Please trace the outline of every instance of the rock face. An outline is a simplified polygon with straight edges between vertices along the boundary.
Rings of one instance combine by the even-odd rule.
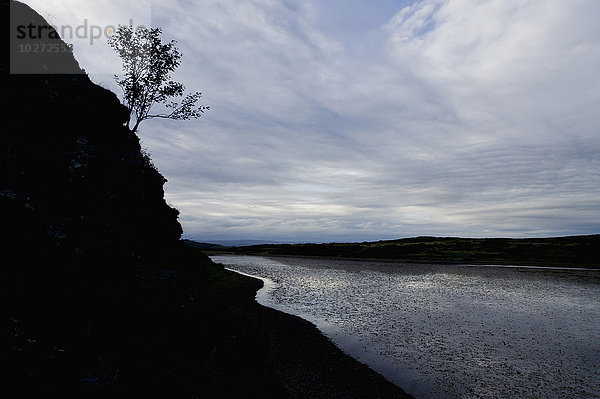
[[[113,93],[92,83],[79,66],[71,52],[47,53],[36,52],[28,53],[16,50],[11,55],[12,69],[29,74],[9,75],[5,64],[2,68],[2,110],[9,110],[0,137],[0,200],[2,205],[4,242],[11,247],[33,241],[37,248],[42,243],[45,256],[62,251],[61,256],[73,254],[82,259],[113,254],[144,257],[155,252],[158,244],[162,249],[179,241],[182,231],[177,219],[178,212],[165,203],[163,189],[164,179],[141,150],[139,140],[124,124],[128,117],[127,111]],[[45,20],[29,7],[19,2],[11,2],[10,8],[13,33],[20,26],[50,26]],[[39,31],[34,29],[35,39],[23,39],[28,44],[64,44],[51,29],[42,29],[42,38],[36,38]],[[3,14],[9,11],[8,1],[2,3]]]
[[[165,180],[140,148],[139,140],[125,125],[127,111],[113,93],[92,83],[70,52],[50,53],[24,53],[12,51],[10,64],[4,60],[0,66],[0,107],[3,111],[0,139],[0,205],[2,264],[0,271],[0,299],[7,307],[0,334],[8,346],[2,352],[13,373],[3,376],[24,397],[60,394],[66,397],[127,395],[133,392],[172,390],[174,385],[185,386],[164,371],[178,368],[170,361],[185,362],[187,357],[171,348],[176,360],[171,359],[165,348],[180,338],[167,332],[188,317],[187,313],[202,296],[203,273],[200,267],[185,269],[185,252],[179,241],[182,230],[177,220],[178,211],[165,204],[163,188]],[[19,2],[1,0],[0,9],[5,18],[11,13],[11,37],[19,26],[50,26],[43,18],[29,7]],[[44,29],[41,37],[23,39],[30,44],[65,44],[50,29]],[[11,68],[28,74],[10,74]],[[204,260],[195,255],[196,266]]]

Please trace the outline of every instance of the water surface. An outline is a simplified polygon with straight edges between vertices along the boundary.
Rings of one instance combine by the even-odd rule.
[[[257,298],[262,304],[300,316],[313,322],[343,350],[367,364],[418,398],[509,398],[600,398],[600,271],[490,267],[459,265],[423,265],[377,262],[256,257],[224,255],[211,257],[214,261],[236,270],[266,279],[267,285]]]

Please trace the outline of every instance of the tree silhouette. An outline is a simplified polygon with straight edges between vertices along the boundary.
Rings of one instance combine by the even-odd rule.
[[[188,120],[200,117],[209,107],[201,105],[195,105],[201,96],[200,92],[189,94],[183,98],[181,102],[169,101],[175,97],[183,97],[185,88],[183,84],[171,80],[170,74],[179,66],[182,55],[176,46],[177,42],[173,40],[168,43],[161,43],[162,28],[149,28],[143,27],[119,26],[115,33],[109,38],[108,42],[121,58],[124,72],[123,76],[115,75],[115,80],[123,90],[123,102],[129,110],[130,118],[128,122],[128,127],[133,119],[134,125],[131,130],[134,134],[143,120],[154,118],[160,118],[180,120]],[[150,111],[155,104],[164,104],[169,111],[164,113],[151,114]]]

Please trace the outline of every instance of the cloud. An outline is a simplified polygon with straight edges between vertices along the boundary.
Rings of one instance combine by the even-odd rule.
[[[227,112],[214,130],[225,135],[209,156],[211,169],[196,168],[200,187],[208,187],[210,200],[193,199],[194,214],[201,215],[203,203],[224,210],[218,217],[236,219],[223,231],[218,220],[190,223],[189,234],[255,237],[294,237],[298,239],[379,238],[418,234],[507,235],[512,236],[587,233],[597,231],[599,211],[590,199],[598,196],[598,113],[598,81],[594,72],[599,63],[598,40],[599,32],[590,15],[599,7],[590,1],[557,5],[544,2],[439,2],[416,2],[393,15],[381,30],[387,34],[381,45],[382,52],[368,61],[351,59],[341,42],[321,36],[311,23],[311,9],[289,10],[263,1],[252,11],[244,9],[244,23],[224,22],[214,49],[204,54],[217,53],[218,70],[225,58],[233,77]],[[241,48],[228,36],[253,38],[249,49]],[[224,20],[238,15],[228,10],[219,17]],[[249,84],[252,90],[232,94]],[[270,14],[271,30],[263,31]],[[254,95],[263,88],[264,100]],[[281,20],[296,29],[282,28]],[[214,89],[223,90],[222,80]],[[249,17],[254,11],[262,17]],[[227,148],[225,156],[217,150]],[[253,31],[263,32],[259,39]]]
[[[600,28],[594,17],[600,13],[600,3],[595,0],[579,0],[570,2],[470,0],[386,1],[374,6],[371,2],[351,1],[341,12],[337,3],[277,1],[273,0],[175,1],[157,0],[152,3],[152,23],[163,27],[165,39],[176,39],[185,57],[176,77],[191,90],[201,90],[211,110],[201,119],[191,122],[152,121],[143,123],[140,134],[160,171],[168,177],[167,199],[180,209],[186,236],[201,239],[262,239],[306,241],[363,240],[429,234],[475,236],[529,236],[597,233],[600,228],[600,149],[600,78]],[[95,80],[116,90],[107,75],[94,75]],[[95,60],[98,54],[84,54],[84,67]]]

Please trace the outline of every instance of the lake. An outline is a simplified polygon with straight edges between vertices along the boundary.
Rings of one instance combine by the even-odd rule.
[[[363,362],[418,398],[600,398],[600,271],[458,265],[433,265],[360,261],[218,255],[211,259],[231,269],[261,278],[266,284],[256,297],[261,304],[299,316],[312,322],[345,352]]]

